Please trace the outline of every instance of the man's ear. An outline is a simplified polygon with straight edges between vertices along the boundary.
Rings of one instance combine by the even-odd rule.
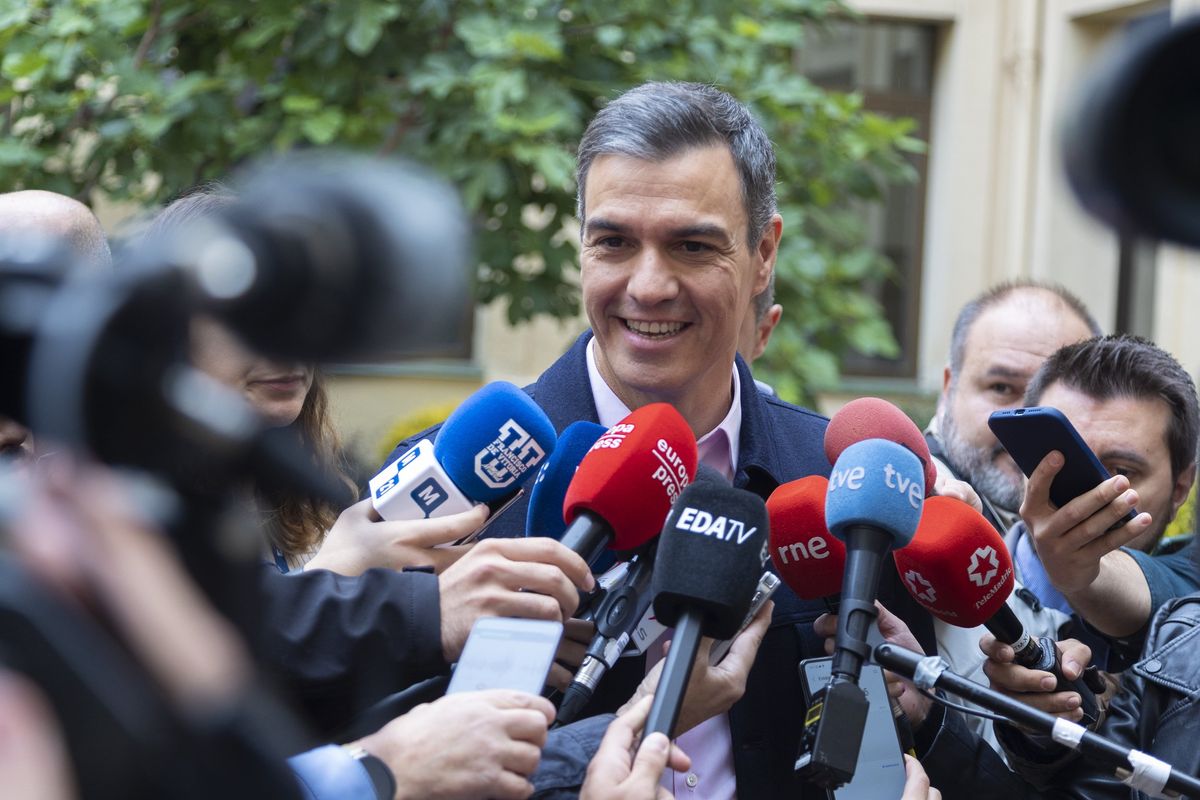
[[[1184,470],[1175,478],[1172,490],[1172,518],[1177,513],[1187,499],[1195,480],[1197,468],[1196,464],[1192,463],[1188,468]]]
[[[782,217],[778,214],[774,214],[765,228],[756,248],[757,260],[756,266],[757,272],[751,296],[756,296],[766,289],[777,259],[779,244],[782,234]]]
[[[753,357],[750,361],[756,360],[764,353],[774,329],[780,321],[782,313],[782,306],[776,303],[771,306],[761,321],[757,323],[755,346]]]

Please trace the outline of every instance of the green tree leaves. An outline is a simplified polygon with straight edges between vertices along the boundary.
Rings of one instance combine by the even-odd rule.
[[[838,8],[826,0],[746,0],[733,6],[717,0],[580,0],[570,3],[538,0],[152,0],[0,0],[0,186],[51,188],[85,197],[98,188],[118,198],[157,203],[203,180],[224,178],[247,157],[297,146],[330,145],[403,155],[436,168],[459,186],[479,227],[479,299],[507,303],[508,318],[517,321],[539,314],[566,316],[578,311],[577,250],[574,235],[574,148],[589,118],[610,97],[649,78],[716,82],[751,105],[776,143],[785,229],[777,290],[786,314],[763,367],[787,397],[798,398],[836,376],[837,356],[850,346],[868,353],[892,353],[896,344],[861,285],[888,279],[888,263],[864,246],[861,205],[876,199],[887,182],[912,178],[905,154],[918,148],[908,123],[863,112],[860,97],[823,91],[794,72],[793,56],[808,30]]]

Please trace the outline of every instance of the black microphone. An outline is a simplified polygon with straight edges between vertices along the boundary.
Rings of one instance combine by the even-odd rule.
[[[556,724],[565,725],[575,720],[591,698],[601,679],[616,663],[628,644],[634,630],[649,606],[652,596],[650,590],[656,541],[652,541],[647,548],[632,560],[623,579],[608,591],[593,615],[596,631],[585,656],[571,683],[566,690],[556,718]]]
[[[924,472],[920,460],[903,446],[884,439],[866,439],[843,449],[831,473],[825,507],[827,529],[846,545],[846,558],[830,683],[815,695],[807,710],[800,757],[794,766],[804,779],[832,790],[853,779],[869,703],[857,680],[870,651],[865,639],[878,614],[874,605],[880,574],[888,552],[911,541],[919,522],[924,498]]]
[[[673,507],[660,537],[652,585],[655,615],[662,624],[676,627],[672,645],[666,657],[644,733],[661,732],[672,738],[702,635],[722,639],[736,635],[746,617],[762,570],[762,556],[770,525],[764,502],[755,494],[730,487],[703,483],[686,487]]]
[[[642,547],[629,563],[626,571],[610,589],[600,593],[594,605],[576,616],[595,622],[596,632],[581,664],[567,689],[557,715],[555,725],[565,725],[575,720],[591,698],[601,679],[622,655],[650,606],[652,596],[650,586],[658,540],[657,536]],[[699,463],[692,484],[730,485],[724,476],[712,467]],[[728,640],[721,643],[719,655],[723,656],[729,644]]]
[[[1040,711],[950,671],[944,659],[935,656],[927,657],[885,641],[874,649],[874,657],[879,664],[912,680],[918,687],[927,691],[940,688],[1008,718],[1014,723],[1046,736],[1112,769],[1117,777],[1137,789],[1153,796],[1161,796],[1164,789],[1193,797],[1200,797],[1200,780],[1176,770],[1166,763],[1138,750],[1126,748],[1076,723]]]

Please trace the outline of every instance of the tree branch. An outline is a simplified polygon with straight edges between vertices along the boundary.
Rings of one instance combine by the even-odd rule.
[[[162,0],[155,0],[147,28],[139,44],[134,56],[133,65],[135,69],[141,68],[146,59],[150,49],[159,34],[162,15]]]

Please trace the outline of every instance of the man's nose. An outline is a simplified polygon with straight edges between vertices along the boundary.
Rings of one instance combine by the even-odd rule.
[[[679,283],[669,257],[656,248],[643,247],[632,261],[632,271],[627,284],[627,294],[641,306],[653,306],[673,299],[679,294]]]

